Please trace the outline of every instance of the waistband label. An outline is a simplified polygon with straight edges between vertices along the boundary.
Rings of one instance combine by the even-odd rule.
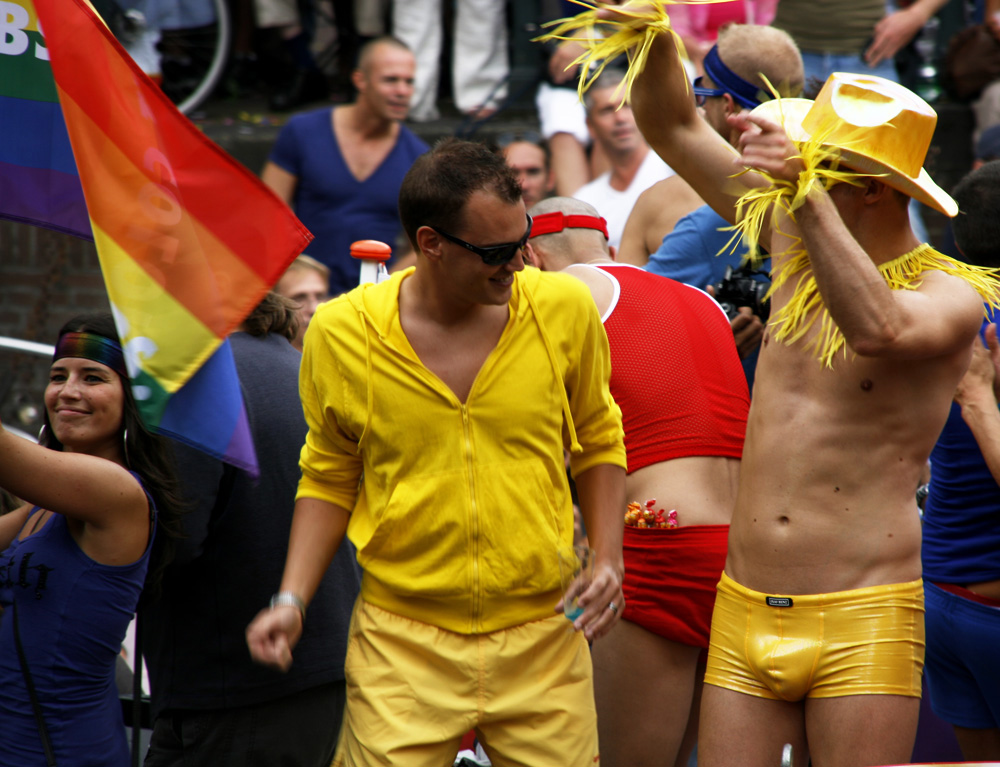
[[[782,597],[766,596],[766,604],[771,607],[793,607],[793,600],[789,597]]]

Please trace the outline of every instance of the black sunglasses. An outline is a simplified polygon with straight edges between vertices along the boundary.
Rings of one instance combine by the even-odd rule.
[[[699,76],[694,81],[693,86],[693,90],[695,97],[696,106],[702,107],[708,98],[713,97],[719,97],[728,92],[722,89],[710,89],[702,86],[703,77]]]
[[[484,247],[475,246],[432,225],[429,227],[441,236],[455,244],[463,247],[479,256],[487,266],[497,266],[509,262],[516,254],[520,250],[524,248],[530,236],[532,225],[532,219],[530,215],[526,215],[527,221],[527,228],[523,237],[519,242],[507,243],[494,246]]]
[[[530,130],[519,132],[505,132],[498,135],[496,139],[496,143],[499,148],[503,149],[515,142],[524,142],[539,145],[544,141],[541,134],[536,131]]]

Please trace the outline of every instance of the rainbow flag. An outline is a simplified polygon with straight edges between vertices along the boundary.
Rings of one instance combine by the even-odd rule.
[[[38,28],[36,18],[29,0],[8,0],[0,6],[0,218],[41,226],[89,240],[93,240],[82,189],[49,63],[48,50]]]
[[[231,355],[224,340],[250,312],[312,237],[286,206],[252,174],[204,136],[133,62],[85,0],[5,0],[0,9],[15,5],[27,13],[26,23],[18,24],[29,45],[19,56],[47,57],[86,203],[87,214],[142,417],[151,427],[256,472],[256,460]],[[2,43],[24,39],[11,32],[9,15]]]

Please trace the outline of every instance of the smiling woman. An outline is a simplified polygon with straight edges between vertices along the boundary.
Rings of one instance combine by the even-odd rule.
[[[112,316],[103,313],[71,319],[60,331],[45,393],[45,424],[37,446],[0,427],[0,485],[26,501],[25,505],[0,518],[0,726],[0,764],[127,765],[129,756],[114,679],[115,662],[126,630],[144,588],[153,583],[166,560],[166,547],[180,511],[168,442],[146,430],[139,418]]]

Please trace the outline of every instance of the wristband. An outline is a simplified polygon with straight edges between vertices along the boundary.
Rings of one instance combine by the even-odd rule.
[[[280,591],[272,596],[269,606],[271,610],[279,606],[291,606],[297,608],[300,613],[302,621],[304,624],[306,613],[306,606],[302,599],[294,593],[289,591]]]

